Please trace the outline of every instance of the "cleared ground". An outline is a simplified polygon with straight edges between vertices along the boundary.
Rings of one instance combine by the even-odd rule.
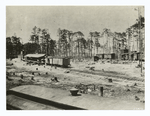
[[[90,94],[94,96],[99,96],[100,91],[100,87],[104,87],[104,97],[107,98],[114,99],[133,100],[139,102],[145,102],[144,95],[145,97],[145,80],[143,75],[141,78],[140,68],[136,68],[137,64],[139,63],[121,64],[116,64],[106,63],[104,64],[100,62],[96,62],[96,63],[90,61],[80,62],[72,62],[71,65],[72,68],[65,68],[57,67],[57,69],[55,69],[55,67],[48,66],[44,66],[32,65],[30,66],[23,62],[17,59],[15,59],[12,61],[7,60],[7,72],[9,72],[9,75],[7,80],[6,78],[7,90],[16,86],[23,85],[36,85],[65,90],[69,91],[71,88],[81,84],[84,85],[88,85],[87,93],[84,94]],[[58,82],[51,80],[55,77],[57,77]],[[89,70],[92,68],[90,67],[95,67],[94,70]],[[112,82],[107,81],[112,78]],[[23,75],[23,78],[21,78],[21,75]],[[12,67],[10,64],[13,63]],[[34,76],[33,74],[34,71]]]

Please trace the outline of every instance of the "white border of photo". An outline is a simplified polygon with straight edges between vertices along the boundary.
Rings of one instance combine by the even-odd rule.
[[[17,0],[3,0],[5,1],[1,1],[0,8],[0,18],[1,16],[0,26],[2,27],[0,32],[2,36],[1,37],[1,43],[0,47],[1,52],[0,63],[1,74],[0,89],[1,93],[0,98],[1,102],[0,103],[0,110],[1,116],[28,116],[33,115],[40,116],[44,115],[53,116],[53,115],[69,116],[71,115],[76,116],[80,115],[83,116],[96,116],[94,115],[103,116],[108,115],[112,116],[113,115],[118,116],[122,115],[131,116],[145,116],[149,114],[150,114],[149,111],[150,105],[149,107],[150,102],[149,85],[150,80],[149,77],[149,73],[148,69],[150,65],[150,56],[148,51],[150,46],[150,45],[148,45],[150,42],[149,35],[150,21],[149,12],[147,11],[150,11],[150,4],[148,1],[144,0],[123,0],[125,1],[117,0],[102,0],[104,1],[93,0],[89,1],[85,0],[59,0],[34,0],[23,0],[25,1]],[[6,77],[5,79],[6,73],[6,40],[5,42],[6,34],[6,6],[10,6],[12,5],[17,6],[21,5],[22,6],[33,6],[37,5],[40,6],[47,5],[45,6],[58,5],[74,5],[86,6],[84,5],[93,6],[98,6],[102,5],[106,6],[111,5],[117,6],[116,5],[120,6],[128,5],[133,6],[140,5],[145,6],[145,19],[146,29],[145,27],[146,33],[145,38],[147,39],[145,41],[146,45],[146,63],[145,85],[146,90],[145,105],[145,110],[140,110],[142,111],[137,110],[127,111],[111,111],[105,110],[107,111],[102,110],[98,111],[36,111],[10,111],[6,110]]]

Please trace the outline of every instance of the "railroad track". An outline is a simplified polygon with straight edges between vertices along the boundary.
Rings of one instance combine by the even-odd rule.
[[[73,72],[78,72],[82,73],[95,75],[106,76],[114,78],[124,79],[128,80],[139,81],[144,81],[144,78],[132,77],[126,76],[128,75],[118,74],[115,72],[102,71],[98,70],[92,71],[85,70],[71,69],[72,68],[68,69]]]

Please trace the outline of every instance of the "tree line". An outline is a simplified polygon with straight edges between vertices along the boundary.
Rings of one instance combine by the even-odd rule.
[[[48,56],[68,57],[79,58],[88,57],[92,57],[95,52],[95,50],[97,54],[100,47],[102,48],[104,47],[99,41],[98,39],[104,35],[102,34],[105,33],[106,33],[109,38],[111,32],[110,31],[109,29],[104,29],[104,30],[103,33],[102,33],[96,31],[94,32],[89,32],[89,35],[87,39],[85,39],[84,35],[81,31],[73,32],[69,30],[65,29],[58,29],[58,41],[54,40],[50,37],[50,32],[49,34],[48,29],[41,29],[35,26],[32,30],[31,35],[29,40],[30,42],[23,44],[20,41],[21,38],[19,37],[14,36],[10,37],[7,37],[6,46],[7,44],[7,57],[10,57],[19,55],[22,50],[24,54],[24,55],[29,54],[33,54],[37,53],[41,54],[45,54]],[[15,42],[14,40],[15,37]]]
[[[109,45],[109,37],[112,36],[116,39],[116,35],[120,36],[122,38],[126,38],[126,32],[121,33],[117,33],[117,32],[112,33],[110,29],[105,28],[102,33],[96,31],[92,32],[89,32],[89,35],[86,39],[84,35],[81,31],[74,32],[70,30],[65,29],[61,29],[59,28],[57,33],[58,35],[58,39],[57,41],[51,38],[50,34],[48,29],[42,29],[35,26],[32,30],[31,35],[29,40],[30,42],[23,44],[20,42],[21,38],[15,35],[11,37],[7,37],[6,40],[6,57],[9,58],[15,57],[20,54],[20,53],[22,50],[24,55],[29,54],[33,54],[37,53],[41,54],[45,54],[48,56],[68,57],[79,58],[88,57],[92,57],[93,55],[98,53],[99,48],[104,49],[108,49],[108,52],[110,49],[108,45]],[[107,39],[106,45],[101,45],[103,44],[99,42],[99,38],[103,37],[104,36],[104,32],[105,34]],[[142,16],[141,21],[141,27],[144,27],[144,19]],[[138,28],[139,24],[139,22],[131,26],[132,27]],[[131,34],[131,28],[129,28],[128,27],[127,32]]]
[[[23,46],[20,41],[21,39],[21,38],[14,35],[15,36],[9,37],[7,37],[6,40],[6,58],[12,58],[17,57],[18,53],[19,55],[20,53],[23,48]]]

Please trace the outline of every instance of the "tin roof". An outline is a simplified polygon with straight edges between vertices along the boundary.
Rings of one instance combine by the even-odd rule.
[[[46,55],[44,54],[28,54],[25,56],[23,57],[30,57],[37,58],[44,57]]]

